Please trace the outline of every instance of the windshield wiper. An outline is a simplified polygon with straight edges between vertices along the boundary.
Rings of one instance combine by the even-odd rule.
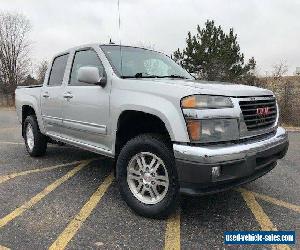
[[[133,76],[122,76],[122,78],[175,78],[184,79],[188,79],[188,77],[186,77],[179,75],[174,75],[176,74],[162,76],[154,75],[143,75],[143,73],[137,73]]]
[[[189,79],[189,78],[184,76],[172,74],[173,75],[160,76],[160,78],[174,78],[185,79]]]
[[[161,76],[153,75],[142,75],[145,73],[137,73],[133,76],[124,76],[124,75],[120,77],[125,78],[158,78]]]

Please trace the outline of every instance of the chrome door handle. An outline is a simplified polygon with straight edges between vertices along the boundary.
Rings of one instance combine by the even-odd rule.
[[[69,99],[73,98],[73,95],[69,92],[66,93],[62,96],[67,99]]]
[[[42,96],[45,98],[48,98],[49,96],[48,92],[44,92]]]

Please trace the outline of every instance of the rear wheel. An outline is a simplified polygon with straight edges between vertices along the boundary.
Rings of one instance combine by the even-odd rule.
[[[159,138],[152,135],[141,135],[131,140],[125,145],[121,151],[117,161],[117,178],[119,187],[121,194],[128,205],[136,212],[141,215],[154,218],[163,218],[170,214],[176,207],[178,199],[178,183],[174,157],[172,150]]]
[[[35,157],[44,155],[46,153],[47,145],[47,140],[46,136],[41,133],[38,126],[37,120],[35,116],[27,116],[24,122],[24,138],[27,151],[29,155]]]

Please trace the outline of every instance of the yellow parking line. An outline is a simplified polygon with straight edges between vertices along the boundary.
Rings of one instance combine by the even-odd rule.
[[[11,221],[36,204],[41,200],[47,195],[54,190],[63,183],[73,176],[78,172],[84,167],[88,165],[92,160],[87,160],[85,161],[81,161],[83,162],[68,172],[63,176],[48,186],[42,191],[33,197],[28,201],[26,202],[4,217],[0,219],[0,228],[4,226]]]
[[[175,214],[174,214],[167,219],[166,225],[165,240],[165,244],[164,249],[167,250],[179,250],[180,248],[180,210],[178,209]]]
[[[77,215],[70,222],[64,230],[58,237],[50,247],[49,250],[64,249],[80,228],[85,221],[89,216],[100,201],[103,196],[112,182],[114,178],[113,174],[110,174],[103,182],[94,193],[81,209]]]
[[[238,189],[241,193],[246,203],[250,209],[260,226],[263,231],[277,231],[277,229],[273,224],[267,215],[263,210],[262,208],[256,200],[254,194],[251,192],[244,189]],[[272,249],[290,249],[290,247],[286,245],[272,245]]]
[[[9,250],[11,249],[0,245],[0,250]]]
[[[63,164],[47,167],[35,169],[28,170],[26,171],[13,173],[5,175],[0,176],[0,184],[5,182],[16,177],[23,176],[34,173],[49,171],[55,169],[63,167],[74,164],[80,163],[82,161],[74,161],[69,163]]]
[[[252,192],[244,190],[239,190],[241,193],[246,203],[252,212],[256,219],[259,223],[260,225],[262,230],[270,231],[274,231],[278,230],[276,228],[265,213],[262,208],[258,203],[255,198],[254,194],[252,194]]]
[[[258,193],[251,191],[254,196],[261,199],[274,204],[280,206],[287,208],[296,212],[300,213],[300,206],[296,205],[280,200],[274,198],[263,194]],[[245,190],[247,189],[239,188],[239,190]]]

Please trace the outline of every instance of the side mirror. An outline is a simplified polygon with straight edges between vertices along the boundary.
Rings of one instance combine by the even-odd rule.
[[[78,69],[77,78],[78,81],[81,82],[103,86],[105,85],[106,81],[105,77],[100,76],[100,75],[99,71],[97,67],[89,66],[83,66],[85,67],[81,67]]]

